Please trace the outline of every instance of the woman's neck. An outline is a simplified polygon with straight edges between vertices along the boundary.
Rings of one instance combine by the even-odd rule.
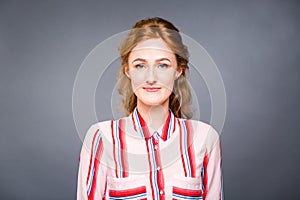
[[[164,124],[167,117],[168,117],[169,111],[168,102],[164,105],[148,106],[140,102],[137,102],[137,108],[139,113],[145,121],[149,127],[150,127],[155,130],[157,130]]]

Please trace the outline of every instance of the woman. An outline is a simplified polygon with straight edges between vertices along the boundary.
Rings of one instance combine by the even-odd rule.
[[[118,120],[100,122],[91,126],[88,131],[81,151],[78,181],[77,199],[170,199],[200,199],[215,200],[222,199],[221,151],[218,133],[209,125],[200,121],[189,120],[192,115],[190,107],[191,93],[186,79],[188,67],[188,51],[182,40],[178,30],[173,24],[161,18],[150,18],[137,22],[119,49],[122,61],[120,73],[119,91],[123,98],[122,104],[127,116]]]

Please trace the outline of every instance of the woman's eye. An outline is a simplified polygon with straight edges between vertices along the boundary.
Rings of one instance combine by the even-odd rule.
[[[170,65],[164,64],[159,64],[159,68],[168,68],[169,66]]]
[[[144,67],[146,66],[142,64],[139,64],[135,65],[135,68],[140,69],[146,68]]]

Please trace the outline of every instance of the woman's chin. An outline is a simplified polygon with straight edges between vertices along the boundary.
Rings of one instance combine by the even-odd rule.
[[[147,99],[147,101],[141,101],[140,104],[141,105],[149,107],[158,106],[162,106],[166,104],[167,98],[166,100],[162,99]]]

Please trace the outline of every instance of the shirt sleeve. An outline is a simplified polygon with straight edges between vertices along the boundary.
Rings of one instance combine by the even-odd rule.
[[[218,133],[213,129],[213,130],[217,135],[217,137],[211,148],[208,148],[204,158],[203,164],[204,170],[204,178],[203,182],[204,186],[204,200],[222,200],[224,199],[223,194],[222,171],[221,166],[221,146]]]
[[[102,199],[104,195],[105,191],[106,181],[106,172],[105,168],[101,164],[101,157],[103,153],[103,146],[102,135],[98,129],[96,124],[93,124],[88,130],[80,153],[79,164],[78,176],[77,191],[77,200],[87,200]]]

